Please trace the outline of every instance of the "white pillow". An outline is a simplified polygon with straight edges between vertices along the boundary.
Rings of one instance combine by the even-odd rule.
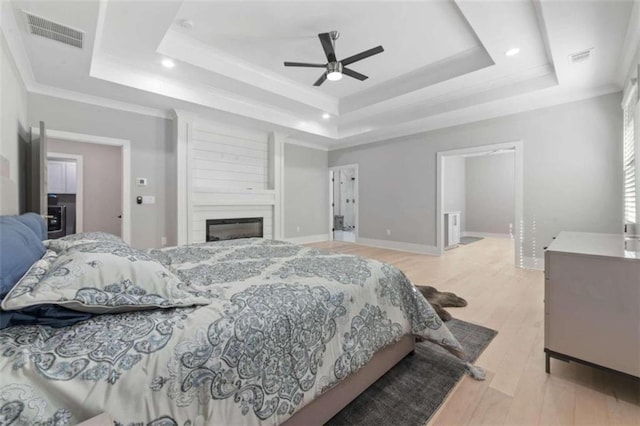
[[[194,296],[184,289],[188,287],[175,275],[147,253],[133,248],[121,241],[85,241],[83,243],[69,246],[57,252],[49,250],[42,259],[35,263],[3,300],[1,305],[2,309],[9,311],[44,304],[60,305],[73,310],[98,314],[124,312],[156,308],[169,308],[208,304],[208,299]]]
[[[44,240],[44,244],[46,248],[59,253],[69,248],[91,242],[93,243],[97,242],[116,243],[123,245],[127,245],[122,239],[112,234],[101,232],[84,232],[82,233],[74,234],[57,239]]]

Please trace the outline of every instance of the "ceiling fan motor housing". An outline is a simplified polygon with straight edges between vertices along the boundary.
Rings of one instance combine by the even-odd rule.
[[[327,74],[335,72],[342,73],[343,69],[343,67],[341,63],[339,62],[329,62],[327,65]]]

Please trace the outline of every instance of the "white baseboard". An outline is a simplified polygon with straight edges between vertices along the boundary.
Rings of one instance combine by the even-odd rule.
[[[540,270],[543,271],[544,269],[544,258],[528,257],[523,257],[520,265],[517,265],[520,267],[526,269]]]
[[[472,237],[493,238],[511,238],[513,237],[509,234],[491,233],[482,232],[466,231],[461,234],[465,237]]]
[[[394,241],[363,238],[358,238],[356,242],[358,244],[389,249],[409,252],[430,255],[439,256],[440,252],[437,247],[428,245],[427,245]]]
[[[330,234],[319,234],[315,235],[303,236],[299,237],[285,238],[285,241],[297,244],[305,244],[318,242],[322,242],[330,240]]]

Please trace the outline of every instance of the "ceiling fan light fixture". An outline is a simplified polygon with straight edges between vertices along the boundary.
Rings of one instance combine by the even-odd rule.
[[[342,64],[339,62],[329,62],[327,65],[327,80],[333,81],[337,81],[341,79],[342,77]]]
[[[331,62],[327,64],[327,79],[331,81],[337,81],[341,79],[342,77],[342,64],[339,62]]]
[[[337,81],[341,79],[342,77],[342,73],[338,71],[334,71],[327,74],[327,79],[331,81]]]

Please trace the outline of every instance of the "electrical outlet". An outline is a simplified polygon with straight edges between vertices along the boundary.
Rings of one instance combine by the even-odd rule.
[[[161,237],[161,246],[163,246],[163,247],[167,245],[167,238],[168,237],[165,236]]]
[[[391,235],[391,231],[392,230],[388,229],[386,231],[387,236],[390,236]]]

